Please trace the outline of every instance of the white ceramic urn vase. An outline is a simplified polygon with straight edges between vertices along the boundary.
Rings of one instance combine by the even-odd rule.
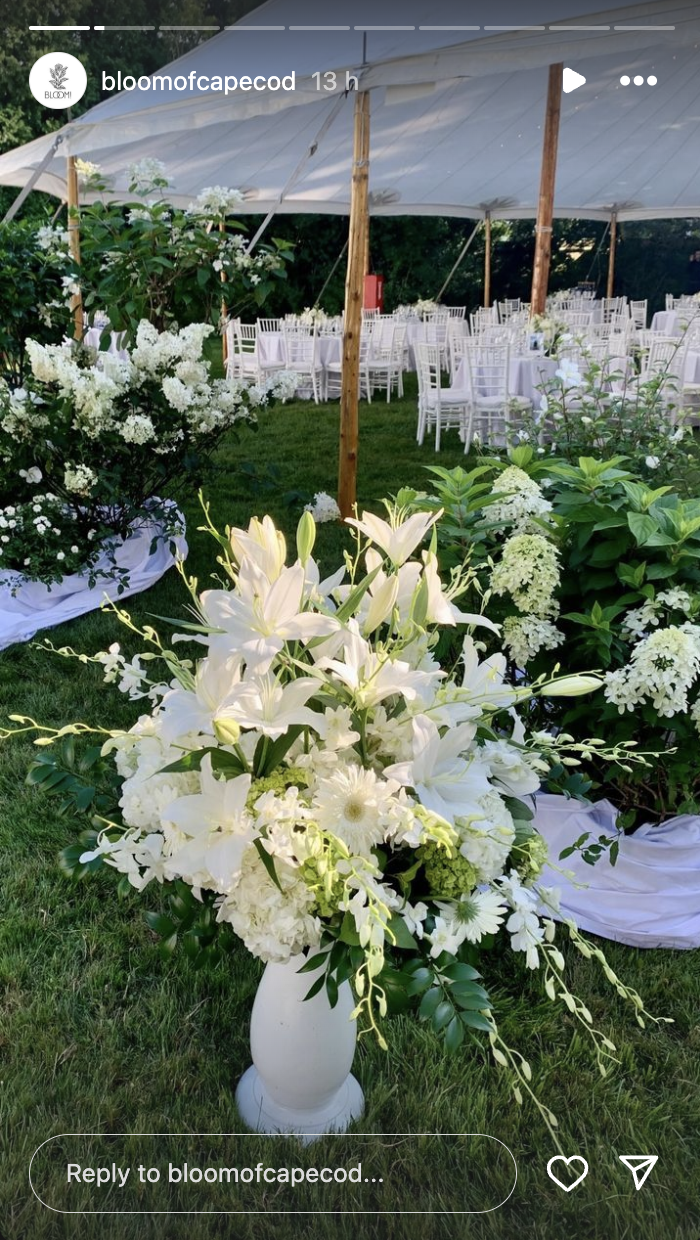
[[[318,973],[298,973],[307,958],[299,954],[283,964],[268,963],[256,994],[251,1016],[250,1039],[253,1064],[241,1078],[235,1095],[241,1118],[251,1129],[265,1133],[295,1133],[312,1138],[327,1132],[342,1132],[363,1113],[364,1101],[362,1090],[351,1072],[356,1042],[356,1021],[349,1019],[355,1003],[349,982],[340,986],[337,1006],[331,1009],[324,986],[311,1000],[304,1000]]]

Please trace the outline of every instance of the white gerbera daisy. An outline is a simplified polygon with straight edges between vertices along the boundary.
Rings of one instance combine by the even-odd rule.
[[[500,894],[490,891],[475,891],[470,894],[461,896],[459,900],[448,904],[438,901],[436,905],[453,919],[453,934],[460,944],[465,941],[478,944],[485,935],[496,934],[508,910]]]
[[[372,848],[382,841],[389,826],[394,794],[400,786],[395,782],[379,779],[374,772],[354,764],[338,768],[320,781],[313,797],[312,812],[321,829],[330,831],[344,841],[353,854],[367,856]]]

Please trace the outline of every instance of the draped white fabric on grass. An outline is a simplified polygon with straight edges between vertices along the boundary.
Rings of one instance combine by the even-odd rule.
[[[23,582],[13,596],[11,584],[0,585],[0,651],[15,643],[30,640],[39,630],[52,627],[99,608],[106,598],[120,600],[150,588],[175,562],[176,558],[185,558],[188,550],[184,534],[164,541],[161,537],[152,553],[151,544],[161,527],[155,523],[144,523],[132,536],[124,541],[114,554],[117,564],[129,572],[129,583],[119,595],[117,582],[101,580],[91,589],[85,576],[71,575],[49,588],[38,582]],[[14,581],[22,580],[20,574],[14,574]],[[110,563],[105,556],[104,567],[108,568]],[[175,547],[176,555],[171,551],[171,541]],[[4,578],[9,579],[12,574],[4,573]],[[184,518],[179,515],[184,531]]]
[[[562,914],[574,918],[580,929],[635,947],[685,949],[700,947],[700,816],[681,815],[658,826],[644,825],[632,835],[621,836],[616,866],[611,866],[606,853],[594,866],[584,863],[579,852],[559,862],[559,854],[586,832],[590,832],[589,843],[595,843],[600,836],[614,837],[616,810],[606,799],[586,807],[560,796],[541,794],[537,797],[534,824],[546,840],[555,866],[575,873],[575,884],[553,869],[544,870],[543,881],[560,889]]]
[[[109,98],[64,129],[65,140],[37,183],[39,188],[65,196],[65,154],[72,153],[100,164],[114,179],[115,197],[127,197],[127,164],[146,155],[162,158],[175,182],[169,196],[184,206],[205,186],[222,183],[247,190],[241,213],[261,214],[271,210],[333,109],[340,108],[278,212],[344,213],[349,210],[353,96],[342,101],[346,69],[359,75],[362,86],[372,90],[371,212],[376,215],[412,214],[515,218],[536,216],[548,64],[562,59],[588,79],[585,88],[564,97],[555,213],[560,216],[608,219],[615,205],[620,219],[700,215],[700,79],[697,74],[700,9],[695,0],[657,0],[599,12],[600,0],[529,0],[526,29],[499,33],[494,27],[524,20],[521,0],[492,0],[488,28],[444,28],[456,22],[454,0],[408,0],[384,18],[415,29],[308,31],[290,28],[289,0],[269,0],[240,22],[159,72],[162,77],[297,73],[295,92],[236,91],[228,95],[196,91],[127,91]],[[296,0],[292,17],[297,26],[329,21],[380,24],[383,10],[369,0],[330,13],[324,0]],[[0,184],[24,185],[56,136],[47,135],[0,157]],[[339,70],[335,95],[316,90],[313,71]],[[658,77],[657,86],[620,86],[623,74]],[[609,29],[577,30],[572,27],[589,22]],[[642,24],[676,28],[654,31],[634,29]],[[367,37],[367,64],[362,68],[363,38]],[[566,31],[549,29],[564,20]]]

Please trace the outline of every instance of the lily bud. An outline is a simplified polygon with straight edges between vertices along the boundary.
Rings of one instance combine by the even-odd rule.
[[[311,554],[315,543],[316,535],[316,527],[314,519],[310,512],[305,511],[302,515],[297,527],[296,540],[298,556],[301,564],[305,565]]]
[[[233,745],[237,744],[240,738],[241,730],[240,725],[234,720],[230,718],[222,717],[223,718],[214,720],[213,725],[216,738],[221,745]]]
[[[602,678],[594,675],[572,675],[545,684],[540,690],[541,696],[561,696],[572,697],[584,695],[598,690],[602,685]]]

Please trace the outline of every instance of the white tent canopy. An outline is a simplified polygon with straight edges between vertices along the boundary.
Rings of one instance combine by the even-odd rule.
[[[344,98],[345,69],[359,76],[372,101],[371,214],[453,215],[475,218],[528,218],[537,215],[547,65],[563,59],[588,79],[585,87],[563,100],[555,215],[569,217],[636,219],[700,215],[700,84],[697,67],[700,12],[696,0],[671,0],[598,12],[599,0],[577,0],[562,20],[562,0],[530,0],[527,19],[538,27],[506,31],[443,28],[455,20],[454,0],[406,0],[390,17],[416,29],[360,30],[364,23],[379,25],[377,3],[358,0],[351,6],[354,29],[315,31],[258,29],[289,25],[289,0],[269,0],[241,22],[161,71],[161,75],[188,79],[187,91],[127,91],[107,99],[64,130],[64,143],[36,183],[39,189],[65,197],[65,153],[98,162],[115,187],[112,197],[128,197],[128,164],[149,155],[162,159],[174,184],[168,196],[186,206],[205,185],[235,185],[247,191],[241,213],[348,213],[352,134],[352,98]],[[287,74],[296,71],[295,92],[197,93],[197,77]],[[24,185],[47,153],[56,135],[47,135],[0,157],[0,184]],[[299,26],[329,21],[328,6],[320,0],[295,0],[294,21]],[[494,0],[489,15],[495,26],[522,21],[522,3]],[[337,69],[337,94],[317,91],[313,72]],[[657,86],[620,86],[621,74],[657,77]],[[280,202],[292,174],[314,144],[317,148]]]

